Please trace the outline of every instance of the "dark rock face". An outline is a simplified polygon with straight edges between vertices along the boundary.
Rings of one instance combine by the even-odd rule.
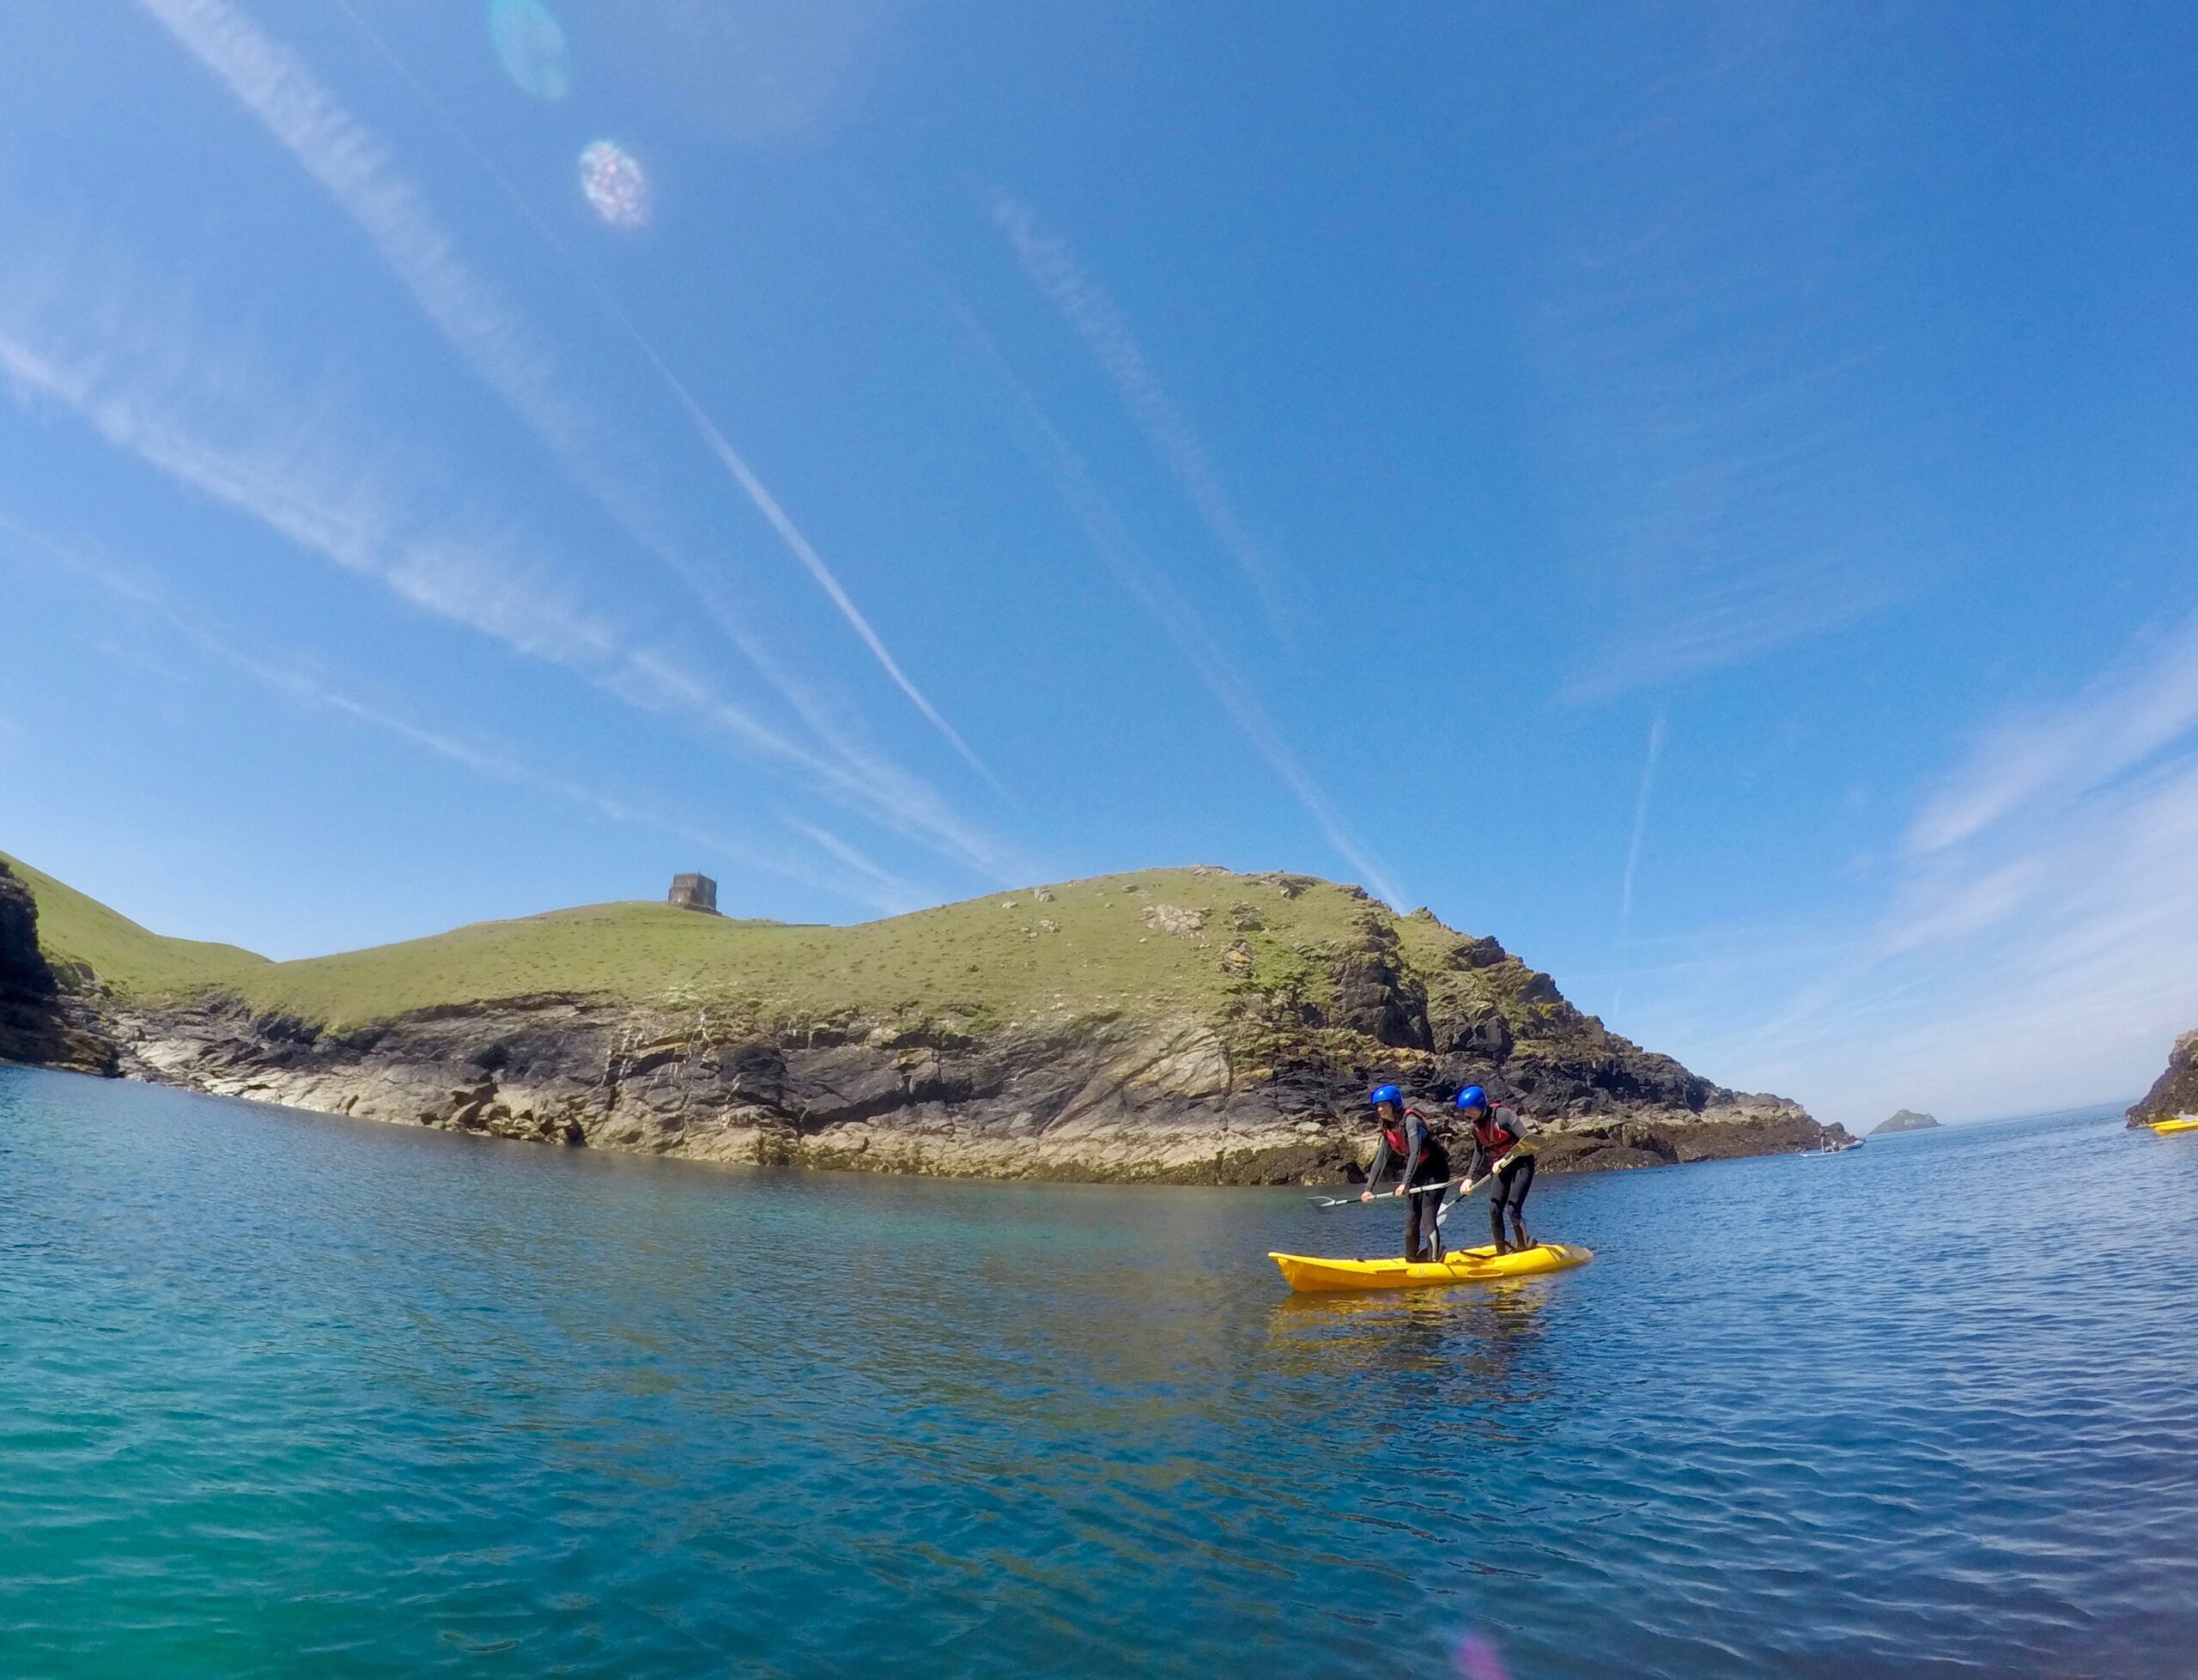
[[[529,1140],[737,1161],[982,1176],[1208,1182],[1267,1182],[1340,1174],[1354,1141],[1289,1082],[1248,1087],[1235,1079],[1217,1039],[1197,1023],[1093,1022],[1067,1033],[998,1033],[980,1040],[935,1033],[776,1031],[713,1021],[706,1011],[644,1013],[578,997],[541,997],[464,1010],[422,1011],[360,1033],[334,1034],[221,1001],[118,1016],[124,1066],[134,1076],[288,1106]]]
[[[2198,1112],[2198,1028],[2180,1035],[2174,1044],[2167,1068],[2143,1098],[2128,1112],[2128,1119],[2132,1127]]]
[[[1512,1043],[1508,1025],[1479,1048],[1459,1053],[1427,1048],[1423,997],[1406,969],[1377,952],[1339,971],[1335,998],[1322,1008],[1285,989],[1272,1016],[1230,1021],[1097,1019],[1043,1030],[950,1031],[936,1027],[774,1025],[557,995],[418,1012],[357,1031],[333,1032],[220,999],[112,1016],[126,1072],[222,1095],[516,1139],[744,1162],[972,1176],[1212,1184],[1328,1181],[1350,1174],[1369,1143],[1362,1101],[1370,1082],[1400,1077],[1439,1124],[1458,1086],[1478,1081],[1530,1115],[1548,1171],[1605,1170],[1796,1150],[1819,1144],[1828,1132],[1791,1102],[1726,1091],[1571,1013],[1562,1020],[1569,1037]],[[1339,1014],[1407,1043],[1336,1022]]]
[[[0,1053],[322,1112],[534,1142],[687,1156],[701,1161],[1010,1178],[1201,1183],[1325,1182],[1350,1175],[1371,1146],[1363,1098],[1371,1085],[1395,1079],[1442,1125],[1458,1089],[1476,1083],[1529,1118],[1548,1171],[1606,1170],[1797,1150],[1845,1136],[1782,1099],[1726,1090],[1607,1030],[1494,940],[1452,935],[1430,915],[1400,921],[1367,900],[1341,936],[1295,943],[1247,900],[1222,911],[1226,1004],[1003,1025],[968,1018],[865,1020],[850,1010],[826,1020],[766,1018],[725,1006],[653,1006],[561,993],[431,1008],[357,1028],[332,1028],[213,995],[161,1005],[119,1000],[88,973],[55,975],[39,955],[29,895],[0,872]],[[1202,919],[1150,905],[1148,924],[1169,937],[1201,937]],[[1242,877],[1288,900],[1319,886],[1309,876]]]
[[[1334,973],[1335,1001],[1328,1015],[1333,1025],[1390,1047],[1429,1050],[1433,1045],[1425,987],[1406,969],[1394,929],[1369,918],[1363,946],[1338,958]]]
[[[64,992],[38,943],[36,903],[27,887],[4,863],[0,863],[0,1058],[104,1074],[116,1071],[114,1050],[92,1026],[82,1006]]]

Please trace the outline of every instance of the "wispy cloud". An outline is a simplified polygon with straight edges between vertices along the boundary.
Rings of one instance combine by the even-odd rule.
[[[1011,196],[999,195],[992,210],[1028,277],[1080,336],[1209,531],[1256,591],[1278,634],[1284,630],[1272,585],[1271,563],[1229,494],[1202,439],[1156,374],[1141,343],[1103,284],[1084,267],[1065,240],[1042,227],[1033,209]]]
[[[58,543],[0,513],[0,533],[18,550],[29,550],[114,597],[155,616],[177,636],[203,654],[286,701],[346,719],[497,782],[545,796],[616,822],[651,828],[744,867],[764,870],[888,913],[908,908],[911,889],[823,830],[806,836],[844,870],[821,870],[802,855],[762,846],[681,821],[628,798],[537,768],[513,752],[412,721],[391,707],[360,699],[319,675],[295,653],[252,650],[167,599],[158,588],[70,545]]]
[[[807,840],[854,874],[871,882],[880,907],[895,913],[910,911],[930,904],[932,899],[882,866],[835,832],[781,810],[779,821],[790,831]]]
[[[1565,206],[1534,238],[1491,253],[1510,289],[1535,301],[1516,321],[1530,383],[1527,445],[1562,495],[1549,513],[1550,539],[1576,581],[1583,632],[1565,697],[1588,702],[1746,663],[1852,623],[1894,600],[1931,562],[1902,488],[1910,476],[1895,452],[1916,440],[1916,406],[1901,397],[1904,368],[1885,346],[1871,341],[1853,301],[1873,283],[1877,247],[1857,227],[1855,185],[1882,163],[1882,136],[1861,104],[1838,97],[1836,69],[1861,37],[1801,21],[1768,29],[1744,6],[1703,13],[1685,49],[1635,76],[1570,93],[1572,120],[1515,162],[1527,198]]]
[[[2198,719],[2189,670],[2198,653],[2196,620],[2055,707],[2032,707],[1986,734],[1926,797],[1877,905],[1791,949],[1783,940],[1727,940],[1709,972],[1674,965],[1651,973],[1670,1011],[1659,1035],[1706,1066],[1746,1070],[1748,1079],[1825,1105],[1833,1118],[1873,1120],[1903,1104],[1957,1116],[2040,1110],[2137,1094],[2159,1070],[2173,1037],[2198,1020]]]
[[[1928,800],[1907,833],[1907,846],[1914,853],[1928,854],[1961,845],[2035,801],[2073,797],[2106,785],[2186,735],[2198,721],[2198,617],[2168,636],[2152,658],[2115,670],[2063,707],[2013,718],[1991,732]]]
[[[722,602],[722,585],[657,529],[657,521],[624,477],[605,469],[603,430],[562,383],[555,357],[517,312],[458,257],[456,243],[415,185],[396,168],[385,146],[349,113],[300,58],[225,0],[138,0],[144,9],[230,91],[370,240],[391,271],[447,342],[551,452],[569,475],[637,540],[681,577],[741,646],[751,637]],[[684,413],[701,430],[713,453],[829,598],[890,677],[962,758],[993,779],[965,741],[912,681],[808,539],[654,351],[641,342],[653,367],[673,385]],[[641,339],[620,311],[621,324]]]
[[[1656,772],[1664,744],[1667,722],[1666,715],[1660,711],[1651,725],[1623,878],[1620,925],[1621,935],[1630,931],[1636,884]]]
[[[835,735],[829,755],[812,752],[725,695],[666,651],[635,645],[613,619],[582,606],[580,585],[543,561],[543,543],[487,518],[457,525],[413,511],[425,498],[408,484],[403,462],[359,445],[342,417],[293,399],[237,355],[209,357],[199,327],[170,319],[135,291],[103,293],[88,285],[75,300],[82,319],[56,328],[48,311],[19,306],[0,322],[0,374],[21,397],[52,402],[77,414],[112,446],[151,464],[191,489],[257,520],[300,548],[377,581],[413,606],[492,638],[516,652],[564,666],[633,707],[707,732],[749,758],[790,770],[846,808],[993,878],[1004,877],[1002,854],[924,784]],[[794,703],[829,728],[819,703],[798,684],[782,685]]]
[[[826,760],[803,751],[759,725],[749,712],[720,695],[707,681],[666,653],[640,648],[601,678],[604,688],[641,709],[687,721],[747,752],[783,759],[841,805],[890,830],[1002,882],[1015,877],[1014,863],[993,840],[960,818],[928,785],[889,762],[866,755],[845,738],[829,737],[836,756]],[[827,731],[833,726],[817,702],[797,688],[798,704]]]
[[[1590,704],[1746,662],[1801,640],[1839,629],[1886,605],[1894,597],[1889,587],[1857,573],[1851,555],[1836,551],[1782,556],[1758,549],[1717,562],[1699,549],[1688,555],[1681,544],[1630,555],[1618,569],[1654,586],[1636,591],[1638,616],[1630,618],[1624,634],[1594,647],[1583,669],[1564,684],[1561,696],[1570,703]],[[1697,536],[1705,550],[1724,539],[1706,525]]]
[[[1052,481],[1108,572],[1167,635],[1180,654],[1337,852],[1385,901],[1401,906],[1405,896],[1386,868],[1356,836],[1343,815],[1283,739],[1253,688],[1178,590],[1148,559],[1114,507],[1097,486],[1085,461],[1062,436],[979,322],[956,306],[962,324],[1017,405],[1038,466]]]
[[[484,634],[523,653],[585,668],[611,659],[619,644],[613,627],[574,605],[570,587],[525,558],[511,532],[485,525],[477,530],[412,525],[386,484],[386,463],[330,443],[319,416],[276,400],[240,367],[218,382],[197,380],[179,337],[154,347],[134,366],[130,352],[143,333],[112,306],[94,312],[82,334],[33,340],[0,323],[0,370],[20,398],[47,402],[76,414],[114,448],[141,458],[196,492],[252,517],[299,547],[380,582],[414,606]],[[209,385],[224,387],[236,401],[207,402]]]

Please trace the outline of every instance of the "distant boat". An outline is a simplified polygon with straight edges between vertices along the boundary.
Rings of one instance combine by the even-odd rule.
[[[1864,1147],[1865,1138],[1855,1137],[1842,1143],[1825,1142],[1816,1149],[1800,1152],[1803,1158],[1819,1158],[1847,1152]]]
[[[2150,1128],[2156,1136],[2167,1136],[2187,1131],[2198,1131],[2198,1115],[2183,1115],[2152,1123]]]

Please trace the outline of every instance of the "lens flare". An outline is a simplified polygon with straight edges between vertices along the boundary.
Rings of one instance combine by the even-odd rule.
[[[1462,1680],[1509,1680],[1509,1673],[1493,1642],[1481,1636],[1470,1635],[1462,1640],[1456,1652],[1457,1671]]]
[[[618,145],[605,139],[590,144],[580,157],[580,187],[588,202],[606,223],[622,229],[635,229],[647,223],[651,209],[648,179],[639,164]]]
[[[571,79],[568,43],[562,27],[540,0],[492,0],[489,9],[489,27],[493,46],[507,74],[525,93],[546,100],[562,99],[569,90]]]

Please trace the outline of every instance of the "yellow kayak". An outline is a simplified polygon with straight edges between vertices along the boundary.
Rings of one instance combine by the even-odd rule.
[[[2150,1128],[2157,1136],[2165,1136],[2187,1131],[2198,1131],[2198,1116],[2183,1116],[2150,1124]]]
[[[1427,1287],[1535,1276],[1582,1265],[1593,1258],[1592,1252],[1582,1246],[1544,1243],[1523,1252],[1498,1255],[1489,1246],[1452,1252],[1442,1263],[1411,1262],[1400,1258],[1372,1260],[1315,1258],[1275,1252],[1270,1254],[1293,1291],[1311,1292]]]

